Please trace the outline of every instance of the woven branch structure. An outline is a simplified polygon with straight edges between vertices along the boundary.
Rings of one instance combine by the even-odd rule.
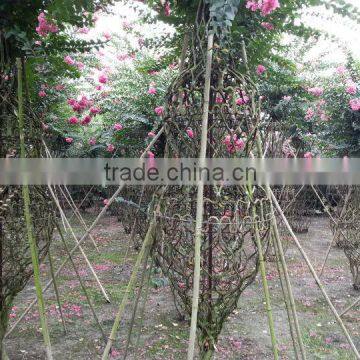
[[[259,267],[259,251],[255,241],[258,234],[265,254],[268,247],[271,223],[269,213],[269,202],[263,189],[249,185],[221,187],[205,186],[204,199],[204,212],[201,248],[201,276],[197,323],[200,358],[209,359],[212,355],[219,335],[226,319],[237,306],[238,300],[244,289],[254,281]],[[236,71],[233,59],[215,46],[211,76],[210,104],[207,139],[207,157],[250,157],[255,150],[255,140],[260,118],[260,104],[256,88],[250,78]],[[194,243],[197,187],[189,186],[167,187],[159,205],[161,213],[157,215],[157,228],[153,256],[165,275],[169,278],[170,283],[179,300],[180,305],[187,314],[191,316],[194,262]],[[164,120],[165,124],[166,147],[165,152],[167,157],[178,157],[195,158],[199,156],[200,148],[201,120],[203,116],[206,48],[205,24],[200,22],[194,30],[184,70],[172,83],[167,94]],[[252,216],[254,208],[256,216]]]
[[[360,290],[360,237],[359,232],[360,210],[360,186],[354,186],[351,190],[351,194],[348,201],[346,205],[346,209],[341,219],[339,227],[343,233],[341,246],[344,250],[345,254],[348,259],[350,268],[353,278],[353,285],[355,290]]]

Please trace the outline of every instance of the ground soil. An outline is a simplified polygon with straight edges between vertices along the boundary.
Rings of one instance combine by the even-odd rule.
[[[105,302],[80,254],[76,254],[75,259],[106,334],[110,331],[118,305],[122,298],[137,252],[132,247],[125,260],[127,236],[117,218],[107,215],[92,232],[100,250],[98,254],[89,240],[84,247],[111,299],[111,305]],[[337,323],[295,246],[290,244],[286,256],[297,306],[303,340],[308,359],[355,359]],[[94,321],[73,269],[68,265],[59,276],[58,285],[68,333],[64,334],[56,306],[56,299],[52,287],[45,294],[53,353],[56,360],[82,359],[100,359],[104,345],[100,333]],[[137,319],[127,359],[186,359],[186,352],[189,326],[188,319],[179,320],[167,280],[157,271],[152,272],[149,293],[138,346],[135,345],[141,322]],[[248,359],[254,360],[272,359],[269,334],[263,300],[262,286],[259,278],[245,291],[239,301],[238,308],[227,321],[217,346],[215,359]],[[352,287],[350,271],[346,257],[341,249],[333,248],[322,279],[326,289],[335,307],[340,311],[360,296]],[[36,305],[5,342],[6,348],[10,359],[44,359],[44,353],[38,313]],[[270,262],[266,265],[281,359],[294,359],[284,305],[275,264]],[[331,237],[328,218],[324,217],[315,217],[312,222],[308,233],[299,235],[299,239],[315,268],[319,270]],[[10,321],[10,327],[34,297],[35,290],[31,281],[16,299]],[[344,317],[344,322],[358,348],[360,348],[360,309],[358,305]],[[119,329],[118,336],[112,355],[114,359],[123,359],[131,310],[129,305],[124,320]],[[52,247],[56,268],[66,256],[58,235],[56,235]],[[50,278],[49,265],[47,261],[41,266],[43,283]],[[73,221],[76,234],[80,236],[84,229]],[[90,224],[95,215],[84,214],[86,222]],[[69,244],[74,244],[69,231],[66,235]]]

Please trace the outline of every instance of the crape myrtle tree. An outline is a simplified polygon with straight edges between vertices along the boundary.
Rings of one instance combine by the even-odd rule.
[[[70,30],[73,26],[82,28],[93,24],[93,16],[96,11],[104,10],[113,2],[108,0],[94,1],[81,1],[59,0],[47,1],[33,0],[17,1],[3,0],[0,4],[0,93],[1,97],[0,124],[0,147],[1,157],[18,157],[21,152],[28,157],[40,157],[42,152],[41,138],[42,132],[41,120],[45,112],[52,108],[50,99],[56,101],[56,93],[61,87],[55,88],[58,79],[70,76],[75,77],[78,75],[62,61],[64,51],[86,51],[99,44],[93,41],[89,42],[80,41],[73,38]],[[49,247],[53,225],[53,213],[51,203],[45,190],[38,187],[30,187],[29,191],[13,186],[1,186],[0,192],[0,358],[6,357],[3,347],[3,338],[6,332],[12,302],[17,293],[22,290],[33,273],[38,276],[39,261],[43,260]],[[47,87],[40,88],[40,82],[46,77],[48,83]],[[37,287],[37,293],[41,295],[41,290],[35,276],[35,283]],[[51,358],[51,350],[47,343],[47,355]],[[20,131],[24,134],[23,140],[19,140]],[[44,327],[45,323],[41,325],[46,339]],[[31,215],[34,221],[31,225]]]

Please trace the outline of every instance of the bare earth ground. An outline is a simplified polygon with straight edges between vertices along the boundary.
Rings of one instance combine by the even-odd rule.
[[[137,253],[133,248],[124,262],[127,236],[115,217],[108,216],[102,220],[92,233],[100,249],[99,255],[89,241],[84,247],[113,303],[107,304],[98,290],[80,254],[76,254],[76,262],[85,281],[101,322],[107,334],[109,334],[118,305],[123,295]],[[308,359],[355,359],[348,345],[299,253],[291,244],[286,255],[297,305],[303,339]],[[104,345],[71,265],[69,264],[59,277],[58,283],[63,310],[66,318],[67,334],[64,335],[56,307],[56,299],[52,287],[45,294],[54,359],[100,359]],[[157,272],[153,272],[140,341],[136,352],[134,344],[130,349],[127,359],[186,359],[186,353],[189,322],[178,320],[171,293],[165,279]],[[216,359],[272,359],[266,314],[264,308],[261,281],[257,281],[245,291],[239,302],[238,308],[228,320],[221,336],[215,356]],[[359,297],[360,293],[353,290],[347,260],[342,250],[333,247],[323,278],[327,292],[339,311]],[[36,305],[5,342],[9,359],[44,359],[44,354]],[[281,359],[294,359],[281,292],[274,263],[267,263],[267,270]],[[319,269],[331,236],[327,220],[324,216],[313,219],[309,233],[298,236],[315,268]],[[31,282],[17,297],[10,321],[11,326],[34,297],[35,289]],[[344,320],[358,348],[360,348],[360,306],[345,315]],[[127,307],[126,320],[121,324],[112,357],[122,359],[127,335],[128,323],[131,316],[131,306]],[[57,267],[66,255],[56,234],[52,252]],[[43,282],[50,277],[49,265],[47,261],[42,267]],[[132,344],[136,342],[139,326],[135,326]],[[77,223],[74,228],[79,238],[83,231]],[[85,220],[90,224],[94,216],[85,213]],[[71,235],[67,232],[68,244],[74,244]]]

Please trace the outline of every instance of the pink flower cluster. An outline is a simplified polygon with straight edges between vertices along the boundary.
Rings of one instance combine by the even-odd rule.
[[[73,111],[79,114],[83,113],[85,110],[89,110],[89,114],[87,114],[80,120],[75,116],[70,117],[68,121],[69,121],[69,123],[74,125],[80,123],[82,124],[80,125],[88,125],[91,121],[93,116],[94,116],[100,112],[99,108],[93,106],[93,101],[89,99],[85,96],[82,96],[78,101],[72,98],[68,99],[67,103],[72,107]]]
[[[325,90],[321,87],[313,87],[308,89],[308,93],[314,96],[318,97],[323,95],[324,91]]]
[[[39,21],[37,28],[36,26],[36,31],[40,36],[44,37],[48,35],[50,33],[57,33],[59,30],[57,26],[56,25],[49,22],[47,20],[44,12],[41,12],[38,17],[38,21]]]
[[[64,62],[70,66],[76,66],[79,70],[83,70],[84,66],[84,63],[80,62],[74,60],[71,56],[68,55],[64,57]]]
[[[154,109],[154,110],[156,114],[156,115],[160,116],[164,114],[164,108],[163,106],[159,106]]]
[[[355,95],[357,92],[357,87],[356,83],[355,83],[351,80],[349,80],[346,85],[346,91],[348,94]]]
[[[249,9],[254,12],[258,10],[260,10],[262,16],[266,16],[270,14],[278,8],[280,7],[280,5],[279,0],[257,0],[259,1],[251,0],[247,0],[246,7],[248,9]]]
[[[245,147],[245,143],[243,139],[239,138],[238,137],[235,133],[231,136],[230,134],[226,136],[224,140],[224,144],[226,145],[227,151],[231,154],[242,151]]]
[[[309,120],[313,118],[315,114],[315,113],[314,109],[310,108],[308,108],[306,112],[305,119],[305,120]]]
[[[240,105],[244,105],[247,104],[250,100],[250,99],[243,90],[241,91],[240,92],[240,97],[236,99],[236,104],[242,106]]]
[[[272,23],[266,22],[262,22],[261,25],[262,27],[270,31],[273,30],[274,30],[274,25]]]
[[[262,75],[266,70],[266,67],[264,65],[260,64],[257,66],[257,71],[256,71],[258,75]]]
[[[356,98],[351,100],[350,101],[349,103],[351,108],[353,111],[359,111],[360,109],[360,98]]]

